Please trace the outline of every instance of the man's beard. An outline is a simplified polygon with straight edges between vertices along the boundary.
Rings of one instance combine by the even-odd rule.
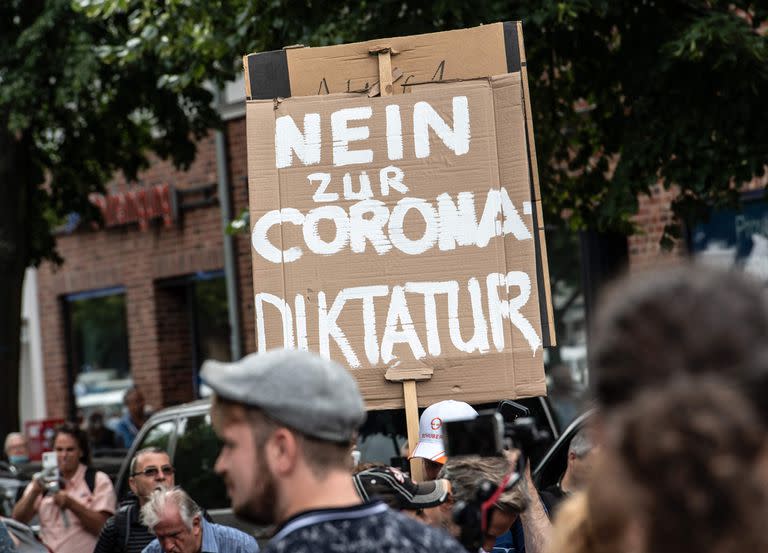
[[[257,453],[258,459],[256,466],[261,477],[257,482],[257,486],[246,503],[233,509],[236,515],[257,525],[270,525],[274,524],[276,515],[275,513],[277,501],[277,496],[275,481],[267,467],[264,451],[260,448]]]

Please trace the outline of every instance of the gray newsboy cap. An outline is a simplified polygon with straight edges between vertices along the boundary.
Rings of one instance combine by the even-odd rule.
[[[202,364],[201,378],[216,394],[224,399],[262,409],[269,417],[294,429],[305,435],[327,441],[346,442],[352,439],[359,426],[365,421],[366,413],[364,403],[355,380],[348,371],[339,364],[307,351],[278,349],[259,354],[250,354],[239,361],[230,363],[208,360]]]

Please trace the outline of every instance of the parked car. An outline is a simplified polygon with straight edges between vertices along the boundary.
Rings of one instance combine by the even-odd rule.
[[[149,447],[158,447],[168,451],[176,471],[176,483],[185,488],[200,505],[205,508],[216,522],[239,528],[252,533],[257,537],[262,537],[263,532],[243,521],[236,518],[232,512],[223,481],[213,470],[220,448],[220,443],[211,426],[210,413],[210,398],[168,408],[154,414],[141,429],[122,465],[115,483],[119,501],[124,499],[128,492],[129,463],[136,451]],[[379,462],[396,465],[402,463],[401,450],[407,440],[405,434],[406,424],[403,410],[369,411],[367,420],[361,429],[358,444],[362,462]],[[554,441],[560,435],[556,420],[546,398],[531,398],[521,401],[542,426],[548,429]],[[543,444],[534,452],[528,452],[532,462],[537,463],[545,454],[549,444]],[[477,405],[478,410],[495,407],[496,403]]]

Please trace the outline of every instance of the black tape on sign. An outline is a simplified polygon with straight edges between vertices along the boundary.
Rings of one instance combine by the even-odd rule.
[[[521,64],[519,43],[518,30],[518,22],[504,22],[504,37],[507,65],[507,71],[510,73],[518,72],[521,68]]]
[[[280,98],[289,98],[291,94],[287,58],[285,49],[248,55],[248,68],[251,91],[251,95],[248,99],[255,100]]]

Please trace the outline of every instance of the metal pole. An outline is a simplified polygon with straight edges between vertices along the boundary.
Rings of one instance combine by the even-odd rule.
[[[241,329],[237,288],[237,271],[234,238],[226,232],[229,223],[232,219],[231,199],[226,135],[223,130],[215,130],[215,141],[218,183],[218,189],[224,245],[224,268],[228,307],[228,315],[230,330],[230,351],[233,360],[239,360],[242,356],[240,335]],[[221,89],[215,89],[214,98],[220,113],[223,102],[223,95]]]

